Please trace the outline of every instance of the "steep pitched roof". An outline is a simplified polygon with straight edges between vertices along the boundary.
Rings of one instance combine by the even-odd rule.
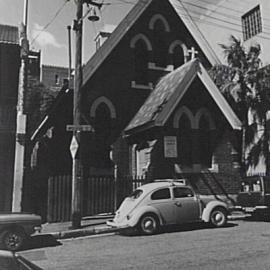
[[[127,15],[121,22],[101,47],[86,64],[83,70],[83,84],[85,84],[92,75],[109,55],[116,46],[125,35],[128,31],[135,23],[139,18],[143,12],[147,9],[152,2],[157,0],[139,0],[135,6],[131,10]],[[197,26],[193,21],[190,16],[187,10],[180,1],[174,0],[167,0],[172,6],[198,44],[212,65],[220,63],[218,58]]]
[[[15,44],[19,44],[19,34],[18,27],[14,26],[6,25],[1,25],[0,23],[0,43],[6,43]]]
[[[209,76],[207,72],[200,62],[196,59],[195,59],[185,64],[164,77],[161,80],[130,123],[125,130],[126,135],[131,134],[137,130],[142,130],[157,126],[164,126],[166,122],[184,95],[195,78],[198,77],[201,81],[228,121],[233,129],[240,129],[243,125]]]

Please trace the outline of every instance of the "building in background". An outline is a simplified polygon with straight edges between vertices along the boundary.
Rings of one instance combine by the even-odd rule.
[[[18,28],[13,26],[5,25],[0,25],[0,210],[10,210],[11,206],[12,191],[13,185],[13,174],[15,151],[16,116],[16,111],[18,87],[18,83],[20,63],[20,51],[18,35]]]
[[[67,80],[69,76],[69,69],[66,67],[62,67],[46,65],[42,65],[41,67],[40,80],[43,85],[53,91],[58,92],[59,92],[65,80]],[[73,89],[72,82],[72,80],[70,84],[71,85]]]
[[[15,147],[16,125],[16,117],[17,109],[16,111],[18,92],[19,72],[21,61],[20,57],[19,34],[18,26],[0,25],[0,211],[9,211],[11,208],[12,199],[13,179],[14,169]],[[28,73],[29,83],[36,80],[39,81],[40,71],[40,52],[31,51],[29,52]],[[26,93],[26,104],[28,104],[27,95]]]

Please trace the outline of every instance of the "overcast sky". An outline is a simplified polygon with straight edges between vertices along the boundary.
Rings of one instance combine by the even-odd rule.
[[[76,6],[74,0],[71,0],[65,4],[66,0],[29,0],[28,27],[28,36],[30,43],[32,49],[41,50],[42,56],[42,63],[51,65],[66,66],[68,65],[68,54],[67,43],[68,37],[67,30],[67,26],[71,25],[76,15]],[[97,24],[84,19],[84,35],[83,58],[83,62],[86,62],[94,52],[94,39],[98,30],[104,24],[112,24],[117,25],[121,20],[133,6],[135,4],[128,4],[129,1],[115,0],[108,0],[107,3],[111,2],[111,5],[105,5],[101,10],[101,19]],[[0,0],[0,24],[5,24],[18,26],[23,19],[23,12],[24,0]],[[55,15],[61,8],[61,11],[54,20]],[[87,6],[84,4],[84,12],[87,12]],[[42,30],[48,23],[49,25],[43,32]],[[101,2],[101,0],[96,0],[97,2]],[[51,20],[53,22],[49,24]]]

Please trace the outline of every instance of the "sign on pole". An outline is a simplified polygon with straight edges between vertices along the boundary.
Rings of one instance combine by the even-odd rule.
[[[75,158],[79,145],[75,136],[73,136],[71,142],[70,147],[70,151],[73,159],[75,159]]]
[[[66,129],[68,130],[66,131],[94,131],[93,127],[90,125],[67,125]]]

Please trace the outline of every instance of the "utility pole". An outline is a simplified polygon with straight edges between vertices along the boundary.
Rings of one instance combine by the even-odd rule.
[[[72,71],[72,63],[71,48],[71,26],[69,26],[71,25],[67,26],[68,34],[68,61],[69,59],[68,74],[69,86],[70,86]]]
[[[24,0],[24,17],[22,25],[21,23],[20,36],[21,62],[19,78],[18,98],[17,105],[17,114],[16,137],[15,153],[14,172],[13,192],[12,211],[15,212],[20,212],[21,210],[22,192],[24,172],[25,140],[26,142],[26,116],[24,113],[24,105],[25,93],[27,89],[27,67],[28,63],[29,43],[27,37],[27,30],[28,8],[28,0]]]
[[[73,102],[73,125],[67,125],[67,131],[73,131],[73,135],[70,147],[71,154],[73,159],[72,172],[72,193],[71,212],[72,228],[76,229],[81,227],[81,191],[83,176],[83,170],[80,149],[80,132],[85,131],[93,131],[92,125],[81,125],[81,98],[82,76],[82,38],[83,16],[83,5],[84,3],[96,6],[101,6],[101,4],[93,2],[90,0],[76,0],[77,9],[76,14],[76,19],[74,22],[73,30],[74,30],[76,34],[75,50],[75,72]]]
[[[74,28],[76,35],[75,50],[76,48],[75,63],[75,80],[74,84],[73,105],[73,123],[75,127],[80,126],[81,110],[81,97],[82,75],[82,29],[83,23],[82,19],[83,9],[83,0],[77,0],[76,20],[74,23]],[[71,210],[72,228],[79,228],[81,225],[81,194],[82,174],[82,170],[81,157],[80,152],[74,154],[73,158],[72,179],[72,208]],[[80,140],[80,131],[75,128],[73,131],[73,137],[71,145],[73,144],[75,148],[79,148]]]

